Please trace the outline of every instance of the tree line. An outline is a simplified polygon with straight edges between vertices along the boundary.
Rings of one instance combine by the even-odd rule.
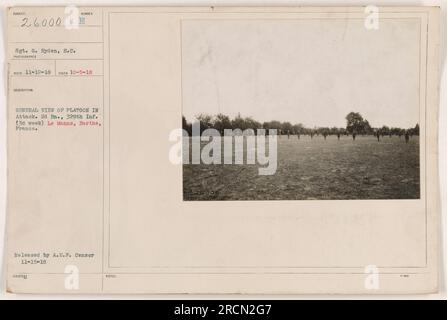
[[[200,124],[200,135],[207,129],[215,129],[223,136],[225,128],[233,130],[238,129],[242,130],[253,129],[256,135],[257,129],[265,129],[268,135],[270,129],[276,129],[278,135],[308,135],[312,138],[315,135],[321,135],[325,137],[331,135],[335,135],[339,137],[342,135],[352,135],[355,140],[355,135],[393,136],[392,135],[398,136],[407,135],[411,136],[415,135],[419,135],[419,124],[414,125],[416,127],[408,128],[389,127],[385,125],[381,127],[377,128],[372,127],[367,120],[362,117],[360,113],[356,112],[350,112],[346,117],[346,127],[319,127],[309,128],[300,123],[294,124],[286,121],[284,122],[274,120],[262,123],[250,117],[243,117],[239,114],[234,119],[224,114],[211,115],[202,113],[196,116],[194,123]],[[193,123],[188,122],[184,116],[182,118],[182,127],[190,136],[193,134],[192,129]]]

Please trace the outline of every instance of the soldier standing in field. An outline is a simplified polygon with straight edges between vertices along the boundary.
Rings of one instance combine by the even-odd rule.
[[[408,143],[409,141],[409,134],[407,130],[405,133],[405,142]]]
[[[378,130],[376,133],[377,140],[379,143],[380,139],[380,133]]]
[[[337,135],[337,139],[340,140],[340,133],[338,130]]]

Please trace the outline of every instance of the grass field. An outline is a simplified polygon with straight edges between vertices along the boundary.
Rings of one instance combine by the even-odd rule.
[[[354,142],[351,137],[344,136],[339,140],[334,136],[329,136],[326,141],[322,136],[315,137],[303,136],[299,139],[295,136],[280,136],[278,140],[278,160],[276,174],[269,176],[258,175],[258,165],[223,165],[187,164],[183,165],[183,190],[184,200],[274,200],[349,199],[416,199],[420,197],[419,167],[419,137],[415,136],[406,145],[404,137],[383,137],[379,143],[374,136],[358,136]]]

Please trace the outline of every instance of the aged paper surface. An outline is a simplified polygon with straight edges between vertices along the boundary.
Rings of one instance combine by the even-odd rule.
[[[369,11],[362,7],[337,8],[185,7],[11,7],[8,13],[8,178],[7,285],[10,292],[27,293],[423,293],[437,292],[437,254],[438,200],[437,135],[439,7],[379,7]]]

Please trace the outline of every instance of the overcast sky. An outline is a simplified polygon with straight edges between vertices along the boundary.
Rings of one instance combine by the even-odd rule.
[[[363,25],[363,20],[352,20],[348,22],[341,20],[318,20],[187,20],[182,22],[182,63],[183,113],[189,121],[200,113],[216,114],[220,112],[233,117],[239,113],[243,116],[250,116],[261,122],[275,120],[301,123],[309,127],[318,126],[332,126],[345,127],[345,115],[351,111],[359,112],[375,127],[384,125],[402,127],[412,127],[419,122],[419,88],[420,30],[419,21],[414,19],[400,20],[381,20],[379,30],[367,30]]]

